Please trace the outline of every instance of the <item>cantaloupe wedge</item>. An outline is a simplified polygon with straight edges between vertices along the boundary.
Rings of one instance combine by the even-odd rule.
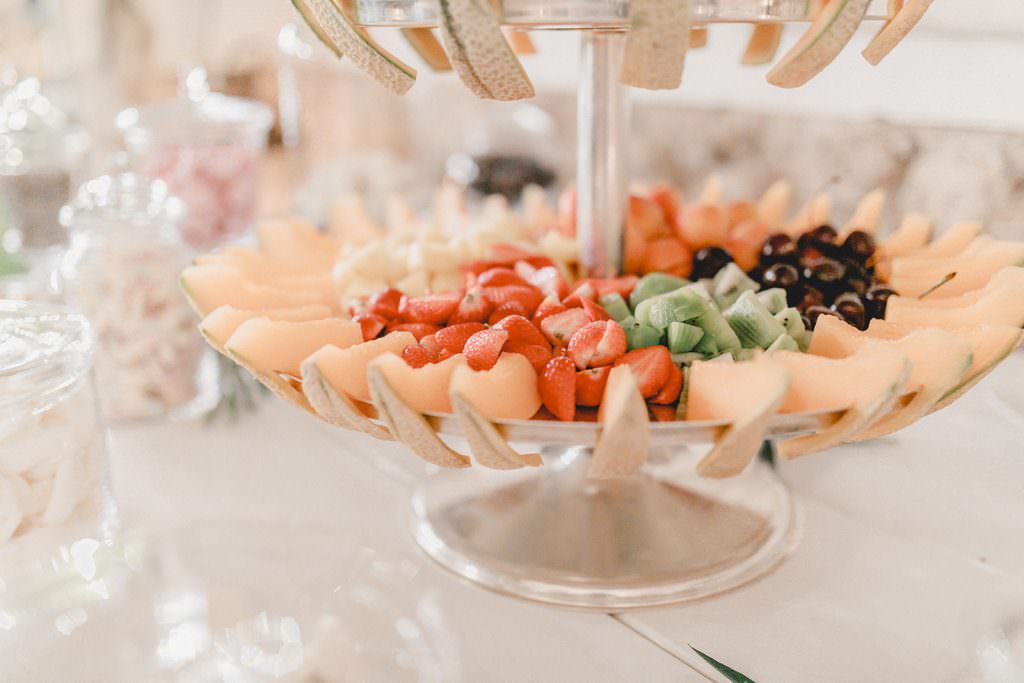
[[[480,98],[505,101],[525,99],[534,97],[534,89],[524,69],[503,35],[494,8],[485,0],[438,0],[441,20],[440,32],[448,57],[463,83]]]
[[[768,82],[779,87],[792,88],[803,85],[829,65],[848,43],[861,23],[867,11],[871,0],[831,0],[818,15],[803,36],[769,72],[767,76]]]
[[[224,346],[233,333],[245,322],[254,318],[266,318],[271,320],[292,321],[303,321],[323,319],[329,317],[331,313],[329,308],[318,303],[294,308],[268,309],[240,309],[229,305],[221,306],[203,318],[198,327],[201,334],[211,346],[219,352],[224,353]]]
[[[600,479],[617,478],[634,474],[646,463],[649,446],[649,418],[646,404],[638,388],[636,380],[628,366],[623,365],[613,368],[609,375],[599,411],[599,419],[602,424],[601,432],[593,452],[587,475],[591,478]]]
[[[889,409],[906,386],[912,371],[911,363],[905,353],[893,347],[880,345],[863,348],[854,355],[839,360],[793,352],[774,352],[772,359],[785,367],[789,375],[789,387],[779,412],[787,413],[841,410],[841,415],[835,422],[816,433],[787,439],[778,443],[778,454],[786,460],[829,448],[849,440]]]
[[[458,392],[454,390],[451,394],[451,400],[454,411],[459,420],[463,435],[469,446],[472,454],[477,463],[484,467],[501,470],[518,469],[524,467],[538,467],[544,464],[538,453],[521,454],[513,449],[496,426],[479,412],[475,407]]]
[[[339,0],[292,0],[293,4],[318,36],[338,54],[345,56],[380,83],[396,94],[404,94],[416,81],[416,71],[379,45],[346,14]]]
[[[367,367],[370,362],[379,356],[390,353],[399,357],[405,347],[417,343],[415,337],[409,332],[400,331],[388,334],[383,337],[360,343],[344,348],[331,345],[324,346],[306,358],[302,366],[302,373],[304,377],[307,368],[313,364],[332,388],[356,400],[367,402],[371,401],[367,377]]]
[[[697,199],[696,203],[701,204],[722,204],[724,195],[724,184],[720,173],[711,173],[706,178]]]
[[[372,419],[380,416],[375,406],[354,401],[343,392],[336,389],[323,375],[312,356],[303,363],[301,382],[302,393],[315,413],[331,425],[361,431],[381,440],[394,440],[394,436],[388,428],[377,423]]]
[[[313,225],[300,220],[290,219],[287,220],[264,221],[257,225],[256,230],[260,250],[270,256],[300,264],[314,262],[318,264],[326,263],[328,268],[336,258],[341,245],[335,237],[322,233]]]
[[[449,391],[458,394],[476,408],[482,415],[491,420],[528,420],[534,416],[542,404],[538,389],[536,372],[524,356],[517,354],[503,353],[497,362],[490,370],[474,371],[466,365],[456,368],[452,375]]]
[[[1024,243],[1005,241],[990,241],[980,250],[973,253],[926,262],[900,266],[899,262],[894,262],[892,272],[888,279],[893,288],[905,297],[919,296],[928,291],[950,273],[956,273],[955,277],[935,292],[943,297],[960,295],[985,286],[995,272],[1009,266],[1024,266]]]
[[[858,204],[853,214],[839,235],[843,239],[856,229],[872,234],[876,234],[884,208],[887,195],[883,189],[878,188],[865,195]]]
[[[862,53],[865,59],[873,65],[879,64],[906,36],[917,24],[930,6],[933,0],[908,0],[904,6],[901,0],[899,8],[879,31]]]
[[[770,63],[774,59],[779,47],[784,28],[783,24],[755,24],[740,63],[746,65],[761,65]]]
[[[230,245],[216,251],[199,256],[194,261],[195,265],[219,265],[234,268],[246,279],[254,283],[271,284],[281,280],[289,280],[294,278],[320,276],[329,277],[331,264],[326,260],[319,262],[306,259],[294,261],[272,256],[252,248]]]
[[[881,437],[902,429],[929,413],[935,405],[962,382],[971,368],[973,361],[973,346],[969,341],[949,332],[936,328],[921,329],[895,340],[881,340],[861,331],[837,318],[821,319],[816,327],[808,349],[808,353],[830,358],[843,358],[854,354],[866,346],[874,344],[890,344],[904,352],[911,361],[912,371],[907,387],[913,394],[851,439],[857,441]]]
[[[452,413],[452,408],[449,393],[456,372],[467,367],[464,356],[457,354],[441,362],[429,364],[419,368],[411,367],[395,353],[385,353],[373,359],[369,364],[368,368],[377,368],[387,380],[400,399],[412,409],[420,413]]]
[[[649,89],[677,89],[681,83],[686,53],[689,46],[690,16],[690,0],[632,0],[629,4],[629,29],[620,77],[624,84]]]
[[[692,365],[687,376],[686,420],[724,420],[730,422],[717,438],[713,447],[698,464],[697,471],[700,476],[719,478],[734,476],[743,471],[756,456],[764,440],[769,421],[781,406],[788,387],[788,374],[783,366],[764,356],[753,361],[741,363],[697,362]],[[743,387],[743,391],[736,391],[728,387]]]
[[[402,29],[402,35],[410,45],[430,68],[437,72],[452,71],[452,65],[440,42],[430,28],[423,27],[421,28],[410,28]]]
[[[820,192],[809,199],[785,227],[785,231],[792,236],[796,236],[818,227],[829,223],[832,207],[832,200],[829,194],[825,192]]]
[[[232,268],[220,265],[204,265],[186,267],[181,276],[181,286],[190,304],[201,317],[222,306],[228,305],[243,309],[280,308],[293,308],[316,304],[335,309],[334,302],[327,302],[323,292],[315,290],[291,289],[251,283]]]
[[[926,245],[931,237],[933,227],[932,222],[927,216],[921,213],[911,212],[906,215],[898,228],[879,245],[879,257],[894,258],[910,254]]]
[[[395,438],[401,441],[414,453],[429,463],[446,468],[463,468],[472,466],[469,458],[449,448],[440,438],[423,415],[412,408],[398,396],[392,383],[386,378],[381,361],[387,358],[393,358],[404,365],[404,361],[394,356],[381,356],[368,369],[368,380],[374,404]]]
[[[1006,285],[1024,292],[1024,267],[1008,267],[1000,270],[992,277],[984,287],[951,297],[943,297],[941,288],[923,299],[911,297],[893,296],[889,298],[886,309],[886,313],[890,320],[898,320],[904,308],[922,309],[929,308],[962,308],[975,303],[991,290]]]
[[[980,233],[982,228],[981,224],[976,222],[962,222],[952,226],[938,236],[934,240],[909,256],[913,258],[920,257],[936,257],[951,256],[962,253],[971,246]]]
[[[255,318],[243,322],[228,339],[224,346],[231,358],[242,359],[247,367],[253,367],[264,374],[283,374],[300,377],[302,361],[326,345],[346,348],[362,342],[362,333],[358,323],[338,318],[301,321],[288,321]]]
[[[757,214],[759,221],[765,225],[771,233],[781,228],[788,213],[792,198],[793,189],[790,181],[782,179],[775,182],[764,192],[757,204]]]
[[[886,321],[913,327],[937,326],[946,328],[954,326],[968,327],[982,325],[988,323],[1010,325],[1016,327],[1024,327],[1024,287],[1011,283],[1005,283],[985,290],[975,303],[960,307],[915,306],[913,300],[904,300],[897,306],[886,311]]]

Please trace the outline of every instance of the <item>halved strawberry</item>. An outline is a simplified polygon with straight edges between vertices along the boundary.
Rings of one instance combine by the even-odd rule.
[[[434,335],[436,342],[441,348],[446,349],[455,354],[461,353],[467,341],[474,334],[487,328],[484,324],[475,322],[462,323],[445,327],[439,330]]]
[[[529,316],[530,312],[526,305],[518,301],[513,300],[505,303],[495,309],[488,318],[488,324],[494,326],[504,319],[511,316]]]
[[[546,337],[532,322],[522,315],[509,315],[496,323],[493,328],[505,330],[509,335],[509,342],[519,342],[527,344],[541,345],[547,348],[549,344]]]
[[[598,298],[605,296],[612,293],[616,293],[628,300],[630,294],[640,279],[635,275],[625,275],[620,277],[612,278],[592,279],[590,282],[594,289]]]
[[[638,387],[644,398],[649,398],[656,395],[669,379],[675,366],[672,360],[667,347],[658,345],[629,351],[615,362],[614,366],[628,365],[636,379]]]
[[[437,332],[428,334],[419,339],[419,344],[434,354],[439,354],[443,348],[437,340]]]
[[[569,356],[573,359],[577,367],[582,370],[588,367],[598,367],[611,364],[626,353],[627,343],[625,332],[619,324],[613,321],[597,321],[588,323],[572,335],[568,347]]]
[[[647,272],[662,272],[683,277],[689,276],[692,269],[692,254],[687,246],[677,237],[661,237],[650,241],[647,245],[643,261],[643,269]]]
[[[368,312],[363,312],[353,317],[353,321],[359,323],[364,341],[368,341],[376,338],[384,329],[387,323],[386,319],[378,315]]]
[[[568,310],[568,308],[557,300],[550,297],[546,297],[537,308],[532,317],[531,320],[535,325],[540,326],[541,322],[548,316]]]
[[[656,422],[674,422],[678,420],[676,407],[672,406],[649,403],[648,409],[651,419]]]
[[[419,368],[424,366],[437,360],[437,355],[420,345],[408,345],[403,350],[401,356],[404,361],[413,368]]]
[[[583,309],[587,314],[591,321],[604,321],[611,320],[611,317],[604,308],[595,302],[588,299],[582,299]]]
[[[402,292],[394,288],[388,288],[369,296],[366,304],[368,311],[388,320],[399,317],[399,309],[403,296]]]
[[[473,281],[481,274],[486,271],[496,267],[502,267],[504,264],[491,260],[480,260],[463,263],[459,266],[460,270],[468,275],[473,276]]]
[[[654,397],[650,399],[653,404],[667,405],[675,403],[681,392],[683,384],[683,374],[680,368],[673,364],[672,369],[666,382]]]
[[[531,315],[545,297],[537,288],[527,285],[505,285],[507,286],[487,287],[483,288],[484,296],[497,308],[511,301],[516,301],[524,305]]]
[[[513,244],[505,243],[495,243],[488,246],[488,257],[498,265],[512,266],[516,261],[523,260],[527,260],[537,255],[535,253],[529,252]]]
[[[468,289],[462,297],[455,311],[449,319],[447,323],[451,325],[469,322],[485,322],[494,308],[493,304],[485,297],[483,287],[475,286]]]
[[[474,333],[466,342],[462,351],[469,366],[474,370],[489,370],[495,365],[508,338],[508,333],[503,330],[487,329]]]
[[[553,297],[559,300],[567,295],[568,291],[568,287],[560,270],[554,266],[546,266],[535,270],[533,274],[528,278],[528,283],[538,288],[546,296]]]
[[[399,331],[406,331],[411,333],[419,341],[426,336],[434,333],[440,328],[436,325],[421,323],[389,323],[386,329],[388,332]]]
[[[520,354],[526,358],[531,364],[538,375],[542,372],[547,363],[552,359],[550,348],[545,340],[543,345],[531,344],[520,341],[514,341],[510,340],[503,349],[504,352]]]
[[[445,348],[442,348],[440,352],[438,353],[437,362],[440,362],[448,359],[456,354]]]
[[[444,293],[432,293],[416,298],[403,297],[399,309],[399,317],[406,322],[416,323],[440,324],[447,321],[456,311],[462,297],[459,292],[446,292]]]
[[[596,407],[600,405],[611,369],[611,365],[579,371],[576,374],[576,403],[581,406]]]
[[[538,378],[538,389],[544,405],[557,419],[564,421],[572,421],[575,416],[575,390],[576,370],[570,358],[561,355],[549,361]]]
[[[596,300],[596,291],[590,281],[585,280],[577,283],[570,291],[569,295],[563,299],[563,304],[570,308],[577,307],[582,307],[582,299]]]
[[[497,287],[511,285],[518,285],[525,286],[530,284],[524,278],[519,276],[513,269],[506,267],[494,267],[480,274],[477,279],[477,283],[484,287]]]
[[[659,184],[652,188],[649,194],[651,200],[655,202],[661,209],[666,223],[672,227],[676,224],[678,215],[680,210],[680,197],[678,193],[666,184]]]
[[[582,308],[570,308],[562,312],[553,314],[544,318],[540,323],[541,330],[550,342],[557,346],[566,345],[576,332],[591,321]]]

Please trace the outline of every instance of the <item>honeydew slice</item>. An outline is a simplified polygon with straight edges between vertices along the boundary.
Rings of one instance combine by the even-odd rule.
[[[255,318],[246,321],[239,326],[224,345],[227,352],[232,358],[244,360],[247,366],[256,368],[263,374],[283,374],[296,377],[300,377],[302,361],[326,345],[333,345],[339,348],[347,348],[362,342],[362,333],[358,323],[338,318],[301,321],[272,320],[267,318]]]
[[[930,296],[948,297],[963,294],[985,286],[993,274],[1004,267],[1013,266],[1024,266],[1024,243],[1005,241],[991,241],[979,252],[919,263],[893,262],[893,271],[888,279],[893,288],[904,296],[919,296],[928,291],[950,273],[956,273],[955,277]]]
[[[256,318],[285,321],[304,321],[322,319],[330,316],[330,310],[325,305],[314,304],[295,308],[265,309],[240,309],[229,305],[221,306],[203,318],[198,327],[202,337],[216,350],[225,354],[224,346],[233,333],[246,321]]]
[[[708,30],[705,26],[700,28],[692,28],[689,32],[689,49],[698,49],[706,47],[708,42]]]
[[[321,290],[293,289],[252,283],[245,279],[234,269],[219,265],[189,266],[184,270],[180,279],[182,288],[190,304],[201,317],[226,304],[243,309],[280,308],[294,308],[313,304],[328,305]]]
[[[911,363],[905,353],[893,347],[880,345],[863,348],[852,356],[837,360],[802,353],[779,351],[774,353],[773,360],[783,365],[789,373],[789,387],[779,412],[787,413],[842,410],[836,421],[814,434],[789,438],[778,443],[779,457],[791,459],[829,448],[851,439],[890,408],[909,380],[912,370]]]
[[[452,65],[440,42],[430,28],[408,28],[402,30],[403,37],[431,69],[438,72],[452,71]]]
[[[1018,327],[1024,326],[1024,289],[1018,284],[1006,282],[986,290],[975,302],[965,306],[949,307],[915,306],[913,301],[902,300],[900,304],[891,310],[887,309],[885,317],[887,321],[911,327],[937,326],[941,327],[982,325],[986,323],[1003,324]]]
[[[783,366],[765,357],[761,357],[753,361],[741,363],[697,362],[692,365],[688,374],[686,420],[727,420],[729,423],[718,436],[713,447],[698,464],[697,471],[700,476],[715,478],[731,477],[740,473],[752,462],[764,440],[769,421],[781,405],[788,387],[788,374]],[[743,391],[737,392],[727,387],[744,387]]]
[[[830,358],[844,358],[871,344],[891,344],[908,355],[913,370],[907,387],[915,393],[906,402],[895,407],[852,439],[857,441],[881,437],[902,429],[929,413],[935,405],[959,385],[972,367],[973,359],[973,346],[968,340],[938,328],[921,329],[895,340],[881,340],[859,330],[837,318],[826,316],[830,320],[821,319],[816,327],[807,353]]]
[[[535,96],[534,89],[525,71],[502,33],[498,20],[492,7],[486,0],[439,0],[442,39],[452,65],[465,85],[480,98],[505,101],[525,99]]]
[[[374,404],[393,435],[400,440],[417,455],[429,463],[446,468],[463,468],[472,466],[469,458],[453,450],[443,443],[424,416],[404,402],[395,392],[394,386],[386,377],[382,368],[378,363],[389,356],[383,356],[368,368],[368,378],[370,389]],[[404,364],[403,360],[395,359]]]
[[[331,425],[360,431],[382,440],[394,440],[394,436],[389,429],[375,422],[370,418],[380,416],[375,407],[356,403],[342,392],[337,390],[323,374],[314,359],[316,354],[303,362],[301,383],[302,393],[315,413]]]
[[[871,41],[862,53],[865,59],[873,65],[879,64],[906,36],[917,24],[930,6],[933,0],[908,0],[905,6],[901,0],[897,3],[890,3],[900,6],[894,12],[890,11],[891,17]]]
[[[954,308],[966,307],[978,302],[985,294],[999,287],[1006,286],[1016,287],[1020,291],[1024,291],[1024,267],[1008,267],[1000,270],[994,275],[984,287],[951,297],[940,297],[941,290],[937,290],[934,294],[922,299],[895,295],[889,298],[886,307],[886,317],[892,321],[899,320],[903,309]]]
[[[493,423],[485,417],[464,397],[455,390],[451,395],[451,400],[454,411],[459,420],[463,435],[476,462],[484,467],[501,470],[518,469],[524,467],[538,467],[544,464],[538,453],[521,454],[511,448],[506,440]]]
[[[345,56],[380,83],[396,94],[405,94],[415,81],[416,71],[379,45],[347,15],[338,0],[291,0],[302,16],[318,35],[327,38],[328,45],[333,47],[335,52]]]
[[[887,197],[885,190],[878,188],[865,195],[858,204],[853,214],[842,231],[840,237],[844,238],[857,229],[873,235],[877,232]]]
[[[629,16],[630,28],[627,38],[620,79],[624,84],[649,89],[676,89],[681,83],[686,53],[689,46],[690,16],[690,0],[632,0],[629,5]]]
[[[831,0],[815,19],[805,34],[769,72],[767,76],[768,82],[779,87],[790,88],[802,86],[828,66],[849,42],[866,14],[870,0]]]
[[[363,342],[344,348],[331,345],[324,346],[308,357],[302,365],[302,373],[304,378],[307,367],[314,366],[333,389],[357,400],[367,402],[371,400],[367,376],[367,367],[370,362],[384,354],[400,355],[405,346],[417,344],[416,338],[409,332],[401,331],[391,333],[381,338]]]
[[[906,215],[897,230],[881,243],[879,250],[879,255],[886,258],[894,258],[910,254],[925,246],[929,241],[932,234],[933,227],[931,219],[922,213],[912,212]]]
[[[760,221],[767,227],[770,232],[774,232],[780,229],[784,222],[792,200],[792,184],[787,180],[782,179],[775,182],[764,192],[757,205],[757,214]]]
[[[809,199],[801,208],[786,227],[786,232],[791,235],[796,236],[825,224],[829,222],[832,206],[831,196],[825,192],[820,192]]]
[[[932,241],[910,256],[910,258],[952,256],[963,252],[970,247],[980,233],[982,228],[981,224],[976,222],[962,222],[952,226]]]
[[[463,368],[467,368],[463,354],[457,354],[441,362],[428,364],[415,369],[394,353],[386,353],[377,357],[369,363],[369,367],[378,369],[404,403],[417,412],[426,413],[451,413],[452,409],[449,392],[455,373]]]
[[[537,385],[537,375],[529,361],[522,354],[502,353],[497,362],[490,370],[475,371],[466,365],[456,368],[451,377],[449,391],[460,395],[469,402],[485,417],[492,420],[527,420],[533,417],[540,408],[542,403]]]
[[[609,375],[599,411],[599,419],[603,424],[586,476],[597,479],[607,479],[627,476],[635,473],[645,464],[649,445],[649,418],[646,404],[638,388],[636,380],[628,366],[622,365],[612,369]]]
[[[784,28],[782,24],[758,24],[754,27],[741,60],[743,65],[761,65],[771,63],[778,50]]]

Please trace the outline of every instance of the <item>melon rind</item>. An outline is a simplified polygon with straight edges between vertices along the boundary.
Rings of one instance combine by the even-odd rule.
[[[304,0],[291,0],[293,6],[299,13],[304,22],[317,38],[317,39],[340,59],[344,56],[337,44],[334,43],[321,27],[316,18]]]
[[[804,85],[831,63],[851,39],[862,21],[870,4],[870,0],[832,0],[818,16],[804,35],[770,71],[767,76],[768,82],[779,87],[792,88]]]
[[[603,424],[586,476],[597,479],[607,479],[628,476],[638,471],[646,463],[649,444],[649,418],[646,404],[638,388],[636,380],[628,366],[624,365],[613,368],[610,372],[601,403],[599,418]]]
[[[538,467],[544,464],[538,453],[521,454],[512,449],[494,424],[484,416],[458,391],[454,391],[450,393],[453,410],[459,421],[463,435],[476,462],[483,467],[501,470],[518,469],[524,467]]]
[[[867,61],[873,65],[879,64],[906,36],[917,25],[934,0],[908,0],[878,32],[863,51],[862,54]]]
[[[755,25],[752,32],[741,60],[741,64],[750,66],[768,64],[774,59],[779,47],[784,28],[781,23],[769,24],[763,23]]]
[[[302,364],[302,391],[308,402],[317,415],[332,425],[363,432],[380,440],[394,440],[394,436],[388,429],[373,421],[358,405],[342,392],[337,390],[324,376],[316,365],[315,358],[311,357]]]
[[[463,82],[473,93],[482,98],[503,101],[521,100],[533,97],[535,93],[532,83],[503,34],[496,14],[487,0],[438,0],[441,20],[440,30],[443,42],[453,67]]]
[[[627,85],[649,89],[677,89],[681,84],[685,58],[689,45],[690,17],[690,0],[633,0],[629,4],[629,28],[620,76],[621,82]]]
[[[691,28],[689,32],[689,41],[688,45],[689,49],[698,49],[706,47],[708,43],[708,27],[701,27],[699,28]]]
[[[429,27],[402,29],[402,35],[409,44],[424,62],[435,72],[446,72],[452,70],[452,65],[442,45]]]

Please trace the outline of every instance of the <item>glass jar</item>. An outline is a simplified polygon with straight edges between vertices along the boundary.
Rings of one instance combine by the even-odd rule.
[[[192,251],[180,238],[177,228],[184,212],[181,202],[170,194],[166,184],[132,173],[98,177],[84,184],[73,202],[62,210],[61,219],[71,233],[71,243],[60,267],[66,299],[88,317],[97,335],[96,373],[103,414],[114,420],[150,418],[167,415],[190,416],[204,411],[216,400],[215,364],[195,329],[195,318],[178,284],[180,272],[192,259]]]
[[[259,172],[259,162],[266,149],[269,131],[273,122],[273,112],[265,105],[256,101],[213,93],[181,98],[160,104],[124,110],[118,116],[117,121],[136,169],[146,176],[163,179],[188,208],[188,216],[181,225],[181,236],[193,247],[203,250],[244,235],[252,226],[257,207]]]

